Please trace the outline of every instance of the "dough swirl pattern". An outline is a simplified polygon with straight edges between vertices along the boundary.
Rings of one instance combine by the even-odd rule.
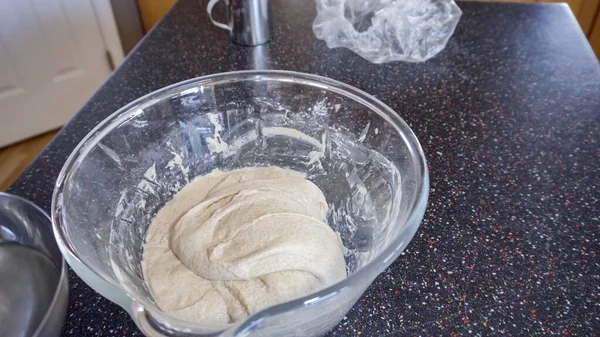
[[[162,310],[183,320],[214,324],[232,323],[267,307],[310,294],[345,278],[346,270],[340,237],[326,224],[327,203],[320,189],[297,172],[274,167],[264,168],[249,168],[226,172],[216,172],[197,178],[181,190],[158,213],[149,229],[144,248],[143,266],[145,278],[155,300]]]

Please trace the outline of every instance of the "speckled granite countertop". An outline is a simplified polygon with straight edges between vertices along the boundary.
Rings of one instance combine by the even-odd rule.
[[[230,44],[224,32],[210,24],[200,1],[183,1],[153,30],[9,190],[33,201],[48,211],[54,182],[66,158],[87,132],[112,112],[136,98],[167,85],[204,74],[259,67],[291,70],[319,74],[351,84],[380,98],[408,122],[423,145],[430,166],[431,192],[425,219],[409,247],[388,270],[380,275],[331,336],[476,335],[594,335],[600,331],[600,146],[600,66],[567,6],[478,3],[460,3],[464,15],[445,52],[423,64],[394,63],[374,66],[345,49],[330,50],[313,36],[311,24],[316,12],[312,2],[283,0],[274,2],[275,27],[273,44],[251,50]],[[127,314],[117,306],[102,298],[71,272],[70,277],[70,304],[63,334],[77,336],[141,335]]]

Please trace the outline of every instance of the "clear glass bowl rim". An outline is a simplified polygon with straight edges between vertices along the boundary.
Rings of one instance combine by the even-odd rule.
[[[170,85],[147,94],[131,102],[110,115],[102,121],[85,136],[75,148],[66,161],[56,181],[52,198],[51,213],[54,234],[57,242],[63,253],[69,255],[68,261],[77,261],[91,277],[120,289],[131,301],[131,307],[125,309],[134,315],[133,311],[149,311],[154,318],[190,333],[205,333],[207,329],[222,330],[237,325],[234,335],[258,324],[267,317],[282,313],[291,309],[311,305],[316,305],[322,300],[326,300],[347,289],[359,284],[361,280],[375,277],[394,261],[412,239],[423,217],[428,198],[429,180],[426,158],[418,140],[406,122],[393,110],[375,97],[359,89],[339,81],[322,76],[298,72],[281,70],[244,70],[207,75],[190,79]],[[268,308],[254,314],[243,321],[228,325],[212,325],[193,323],[177,319],[161,311],[154,310],[144,299],[140,299],[125,290],[119,285],[97,273],[77,256],[62,229],[67,223],[62,215],[62,194],[65,188],[65,183],[90,151],[108,134],[125,122],[143,113],[143,109],[176,92],[183,92],[186,88],[248,81],[275,81],[292,83],[315,87],[334,92],[357,102],[376,113],[394,127],[409,148],[416,170],[423,179],[417,183],[417,195],[411,206],[409,216],[404,227],[374,259],[343,280],[313,294]]]

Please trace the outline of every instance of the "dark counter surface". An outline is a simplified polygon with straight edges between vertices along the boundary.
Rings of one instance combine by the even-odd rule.
[[[407,121],[423,145],[430,166],[431,187],[429,204],[423,223],[406,251],[374,283],[330,336],[472,335],[592,335],[600,331],[600,113],[600,66],[567,5],[541,5],[478,3],[460,2],[464,15],[446,49],[433,59],[421,64],[396,63],[372,65],[346,49],[329,49],[312,35],[311,24],[316,14],[313,1],[274,0],[274,38],[271,44],[258,48],[237,47],[229,42],[225,32],[211,25],[205,13],[205,2],[181,1],[143,41],[8,191],[33,201],[49,212],[54,181],[71,150],[96,124],[123,105],[143,95],[167,85],[197,76],[226,71],[259,68],[283,69],[318,74],[348,83],[378,97]],[[63,334],[81,336],[141,335],[128,315],[119,307],[101,297],[70,272],[70,303]]]

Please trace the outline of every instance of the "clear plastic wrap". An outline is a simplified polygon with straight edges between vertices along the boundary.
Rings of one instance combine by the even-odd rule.
[[[434,56],[444,49],[455,29],[462,13],[454,1],[450,0],[316,0],[317,6],[317,16],[313,24],[313,30],[317,38],[326,41],[328,48],[346,47],[373,63],[382,63],[394,61],[420,62],[425,61]]]

